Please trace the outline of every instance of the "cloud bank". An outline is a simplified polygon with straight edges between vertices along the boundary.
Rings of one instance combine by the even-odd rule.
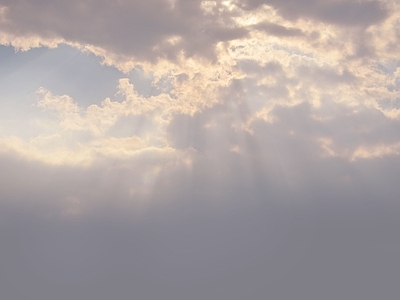
[[[19,113],[0,118],[0,289],[7,299],[132,299],[322,299],[386,299],[398,294],[400,240],[396,231],[399,227],[400,83],[400,5],[395,1],[284,0],[210,1],[159,0],[143,1],[48,1],[0,0],[0,44],[21,51],[44,47],[51,51],[80,51],[100,58],[105,72],[111,67],[119,77],[108,96],[93,101],[55,91],[45,85],[30,88],[25,98],[16,92],[2,95],[1,106]],[[106,85],[94,74],[86,80],[88,88]],[[11,83],[15,90],[30,78],[22,76]],[[78,62],[72,54],[70,60],[60,67]],[[44,70],[56,74],[49,61]],[[3,82],[15,77],[1,73]]]

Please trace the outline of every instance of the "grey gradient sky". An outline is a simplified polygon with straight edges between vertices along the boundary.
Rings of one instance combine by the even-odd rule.
[[[280,0],[211,1],[159,0],[102,0],[54,1],[0,0],[0,299],[15,300],[123,300],[127,299],[150,300],[276,300],[398,299],[400,291],[400,6],[397,0]]]

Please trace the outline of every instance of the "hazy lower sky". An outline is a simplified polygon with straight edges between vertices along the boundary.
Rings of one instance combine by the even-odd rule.
[[[0,0],[0,298],[8,300],[292,300],[354,300],[399,299],[400,289],[400,2],[396,0],[236,0],[219,1],[183,0]]]

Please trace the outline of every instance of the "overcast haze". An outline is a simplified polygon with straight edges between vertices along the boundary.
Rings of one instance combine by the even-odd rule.
[[[396,0],[243,0],[212,1],[190,0],[69,0],[0,0],[0,298],[10,300],[126,300],[240,300],[244,299],[355,300],[398,299],[400,290],[400,3]]]

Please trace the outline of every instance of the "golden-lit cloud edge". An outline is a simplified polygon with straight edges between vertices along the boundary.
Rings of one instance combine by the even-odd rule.
[[[348,110],[344,113],[356,116],[358,111],[368,110],[381,112],[388,122],[399,120],[400,79],[399,70],[396,66],[398,54],[396,25],[399,19],[400,6],[393,1],[384,2],[388,13],[385,18],[368,26],[343,26],[315,16],[300,18],[288,18],[280,7],[266,4],[253,9],[239,7],[236,2],[203,1],[200,8],[194,6],[197,25],[211,31],[202,34],[216,34],[207,24],[230,20],[220,28],[241,28],[247,30],[247,34],[225,38],[226,31],[213,41],[206,39],[207,47],[192,55],[181,45],[189,37],[182,33],[162,41],[149,51],[174,52],[171,56],[160,55],[156,60],[121,51],[111,45],[97,45],[72,34],[69,38],[56,31],[53,37],[43,35],[41,27],[30,33],[21,29],[26,25],[20,23],[21,31],[6,30],[1,34],[0,43],[24,51],[37,47],[55,48],[62,43],[92,53],[102,58],[104,64],[113,66],[126,73],[138,66],[153,77],[153,84],[164,91],[159,94],[146,97],[138,94],[133,85],[127,78],[120,78],[116,93],[124,100],[98,99],[100,103],[84,108],[68,95],[54,95],[44,87],[38,89],[38,102],[36,108],[45,112],[49,119],[39,121],[43,131],[38,136],[27,139],[7,136],[6,130],[1,140],[4,147],[49,163],[60,164],[87,164],[94,161],[94,157],[116,153],[124,157],[134,156],[145,149],[174,150],[166,130],[177,115],[195,116],[231,102],[233,106],[231,113],[240,115],[230,126],[253,134],[256,122],[263,121],[273,126],[286,121],[277,111],[306,104],[310,104],[310,113],[307,117],[319,122],[322,127],[341,118],[341,110]],[[374,158],[377,147],[392,147],[394,141],[377,141],[375,145],[365,144],[350,147],[351,151],[337,141],[338,147],[333,153],[345,153],[350,161],[356,157]],[[144,117],[148,128],[146,133],[120,137],[112,133],[122,118]],[[12,15],[14,8],[3,6],[1,13],[2,27],[9,22],[18,27],[18,15]],[[328,141],[334,145],[336,137],[324,135],[311,137],[316,141]],[[397,151],[382,151],[383,155],[394,155]],[[180,8],[173,5],[165,10],[174,10]],[[327,142],[322,142],[322,149],[327,149]],[[202,35],[197,32],[194,38],[200,39]],[[180,44],[183,48],[173,48]],[[213,54],[207,54],[211,48]]]

